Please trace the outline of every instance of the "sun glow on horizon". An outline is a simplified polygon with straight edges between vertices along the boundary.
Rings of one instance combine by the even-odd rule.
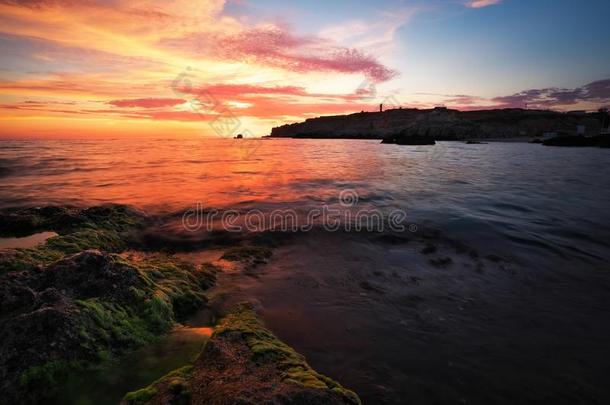
[[[284,10],[288,16],[302,5],[283,8],[266,0],[269,9],[278,9],[274,18],[247,4],[222,0],[208,0],[196,2],[147,0],[107,2],[95,0],[84,2],[34,0],[27,2],[0,1],[0,45],[3,54],[0,77],[0,137],[28,137],[176,136],[194,135],[230,137],[241,131],[258,136],[267,135],[272,127],[313,117],[375,110],[387,96],[399,101],[403,107],[432,107],[440,104],[463,109],[530,106],[560,109],[594,108],[608,101],[610,80],[582,80],[569,87],[544,87],[538,90],[526,90],[516,87],[514,93],[488,97],[453,93],[451,75],[446,75],[447,92],[424,94],[417,73],[420,69],[409,57],[409,42],[401,31],[425,13],[440,12],[439,8],[416,2],[408,6],[387,1],[375,8],[362,4],[352,7],[358,15],[347,15],[350,8],[344,7],[346,15],[324,22],[321,4],[315,16],[304,8],[301,12],[317,27],[306,30],[289,23],[297,18],[278,17]],[[507,6],[507,2],[481,0],[461,3],[447,2],[446,8],[455,8],[468,16]],[[404,61],[399,56],[406,50],[408,57]],[[431,70],[425,80],[435,79]],[[183,82],[179,90],[172,84]]]

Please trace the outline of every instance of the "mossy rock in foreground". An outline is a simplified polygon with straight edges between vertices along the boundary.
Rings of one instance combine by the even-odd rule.
[[[9,271],[32,270],[38,267],[51,264],[67,255],[76,253],[89,249],[96,249],[109,252],[121,252],[129,248],[129,239],[132,233],[146,225],[148,219],[145,214],[124,205],[104,205],[82,209],[67,207],[50,207],[6,210],[0,211],[0,236],[9,236],[16,237],[29,235],[42,231],[53,231],[59,234],[47,240],[45,244],[31,248],[9,250],[0,253],[0,273]]]
[[[206,302],[204,292],[213,282],[215,275],[209,267],[196,268],[192,265],[180,262],[169,256],[153,255],[138,261],[130,261],[117,254],[104,253],[96,250],[87,250],[48,264],[18,271],[0,272],[0,388],[5,400],[10,399],[19,403],[38,402],[56,395],[55,391],[69,372],[90,366],[119,354],[131,348],[151,342],[169,331],[177,321]]]
[[[330,378],[318,373],[309,366],[303,357],[272,334],[262,323],[250,306],[241,305],[220,323],[193,366],[178,370],[143,389],[127,394],[122,403],[131,405],[140,404],[258,404],[263,403],[286,404],[361,404],[358,396]]]

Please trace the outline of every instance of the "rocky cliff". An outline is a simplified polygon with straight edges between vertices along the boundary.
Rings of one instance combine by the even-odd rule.
[[[462,111],[440,108],[422,110],[418,109],[395,109],[382,112],[364,112],[339,116],[330,116],[308,119],[304,122],[284,125],[272,129],[270,137],[315,138],[336,138],[381,139],[398,133],[421,136],[430,136],[438,140],[502,138],[512,138],[516,137],[533,138],[549,133],[576,134],[577,126],[583,126],[587,135],[598,134],[601,128],[599,113],[564,113],[542,110],[504,109],[498,110]]]

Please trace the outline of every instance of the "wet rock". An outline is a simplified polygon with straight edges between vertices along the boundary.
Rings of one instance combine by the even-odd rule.
[[[149,255],[138,261],[129,261],[118,255],[92,250],[87,250],[48,264],[18,271],[0,271],[0,391],[6,401],[19,399],[23,402],[39,402],[53,396],[68,372],[87,367],[105,358],[151,341],[170,330],[178,320],[206,303],[204,292],[213,282],[216,272],[208,266],[197,268],[162,255]]]
[[[250,272],[257,267],[261,265],[266,264],[272,255],[272,251],[268,248],[260,246],[236,246],[225,251],[221,258],[223,260],[238,262],[244,265],[245,271]]]
[[[493,254],[490,254],[485,257],[490,261],[495,262],[493,263],[498,263],[503,261],[503,258],[497,255]]]
[[[411,145],[435,145],[436,143],[434,138],[430,136],[426,135],[421,135],[404,130],[398,133],[384,138],[381,143],[384,144]]]
[[[365,290],[369,291],[373,291],[376,289],[367,281],[361,281],[359,284],[360,287]]]
[[[17,284],[7,280],[7,281],[0,286],[0,314],[3,316],[18,311],[26,311],[31,310],[34,308],[37,299],[36,294],[31,288]]]
[[[444,257],[442,258],[430,259],[430,263],[436,267],[446,267],[452,264],[453,260],[449,257]]]
[[[357,395],[328,377],[318,373],[309,366],[303,357],[273,335],[260,321],[250,306],[241,305],[237,310],[227,316],[216,328],[214,334],[192,366],[187,366],[173,372],[146,388],[127,394],[122,403],[127,404],[159,404],[184,403],[214,405],[245,404],[361,404]]]
[[[578,147],[603,147],[605,148],[610,147],[610,137],[608,136],[599,135],[599,136],[586,137],[584,136],[559,136],[543,141],[543,145],[548,146]]]
[[[68,257],[48,267],[42,275],[43,286],[57,286],[65,291],[69,291],[69,295],[77,299],[85,299],[93,297],[110,298],[120,296],[124,298],[131,288],[143,288],[144,281],[139,276],[137,268],[119,259],[115,256],[104,254],[97,250],[87,250],[81,253]]]
[[[86,230],[122,232],[143,225],[146,219],[145,214],[125,205],[108,204],[84,209],[72,207],[52,206],[6,210],[0,212],[0,234],[7,236],[22,236],[45,230],[52,230],[64,235]]]
[[[427,244],[421,251],[421,253],[427,255],[432,254],[437,252],[437,248],[435,245],[431,244]]]
[[[10,236],[29,235],[42,230],[55,230],[59,235],[46,240],[45,244],[33,248],[23,249],[18,249],[8,252],[0,252],[0,271],[13,271],[31,269],[41,265],[47,265],[69,255],[89,249],[96,249],[112,252],[119,252],[125,250],[130,244],[132,233],[140,229],[145,225],[147,220],[145,215],[123,205],[108,205],[84,209],[79,209],[68,207],[54,207],[34,208],[18,210],[6,210],[0,213],[0,229],[4,235]]]

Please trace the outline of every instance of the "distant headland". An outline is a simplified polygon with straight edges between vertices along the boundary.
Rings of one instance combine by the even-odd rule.
[[[308,119],[304,122],[284,125],[272,129],[270,137],[308,138],[325,139],[387,139],[395,136],[408,137],[430,137],[436,140],[455,140],[478,139],[546,138],[561,135],[578,135],[593,136],[607,130],[609,122],[607,110],[592,112],[581,111],[561,112],[545,110],[515,109],[503,109],[468,111],[462,111],[439,107],[431,109],[402,108],[376,112],[363,112],[346,115],[328,116]]]

